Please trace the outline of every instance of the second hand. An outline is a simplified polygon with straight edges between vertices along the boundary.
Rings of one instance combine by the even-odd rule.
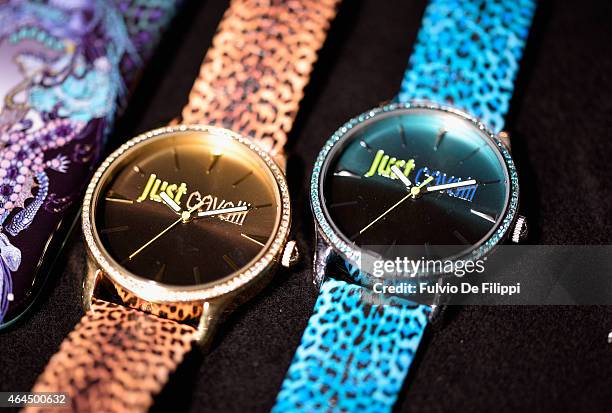
[[[130,260],[152,243],[171,229],[182,221],[183,221],[183,217],[180,217],[169,226],[149,241],[137,250],[130,255],[128,259]]]
[[[412,195],[413,194],[409,193],[408,194],[387,210],[373,221],[369,223],[369,224],[359,231],[359,234],[361,234],[389,213],[399,205],[402,203]]]
[[[402,203],[410,197],[416,198],[419,193],[421,188],[426,185],[434,179],[431,175],[426,180],[416,187],[412,187],[407,195],[402,198],[391,207],[369,224],[359,231],[360,235],[377,222],[384,217]]]
[[[179,223],[183,221],[183,222],[187,222],[191,218],[191,214],[199,208],[206,202],[201,201],[196,205],[187,211],[183,211],[180,218],[179,218],[141,247],[130,255],[127,260],[130,260],[151,244]]]

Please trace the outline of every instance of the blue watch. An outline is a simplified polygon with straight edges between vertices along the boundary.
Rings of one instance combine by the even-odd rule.
[[[385,412],[391,410],[414,358],[428,322],[431,306],[413,303],[402,297],[386,294],[379,278],[359,268],[364,255],[386,258],[391,245],[407,245],[421,249],[424,257],[438,246],[452,246],[444,252],[454,260],[483,258],[494,246],[511,237],[518,218],[518,178],[511,155],[500,134],[513,90],[514,81],[535,9],[534,0],[432,0],[426,9],[422,26],[396,102],[370,110],[352,119],[337,130],[326,143],[316,159],[311,180],[311,202],[317,229],[317,246],[315,260],[315,281],[320,291],[314,310],[281,388],[272,412],[333,411]],[[331,270],[330,262],[344,261],[344,277],[339,277]]]

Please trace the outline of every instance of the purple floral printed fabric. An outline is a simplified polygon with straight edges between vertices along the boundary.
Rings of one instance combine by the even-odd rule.
[[[0,327],[12,321],[26,310],[32,302],[45,277],[45,264],[54,258],[58,248],[47,248],[60,242],[61,232],[56,231],[74,218],[71,213],[101,155],[105,139],[115,118],[125,104],[131,84],[158,42],[160,34],[174,15],[180,0],[9,0],[0,2],[0,94],[3,98],[0,108]]]

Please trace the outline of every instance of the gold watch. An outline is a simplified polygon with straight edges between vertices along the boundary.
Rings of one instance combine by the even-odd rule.
[[[71,400],[72,411],[145,411],[195,341],[204,346],[222,315],[257,292],[271,277],[278,264],[289,265],[298,257],[294,241],[288,241],[291,204],[282,166],[284,162],[282,151],[311,71],[339,0],[287,1],[233,0],[223,19],[180,118],[174,125],[147,132],[124,143],[100,165],[86,191],[82,213],[82,223],[88,257],[88,270],[84,285],[83,302],[87,313],[62,344],[34,385],[35,392],[64,392]]]

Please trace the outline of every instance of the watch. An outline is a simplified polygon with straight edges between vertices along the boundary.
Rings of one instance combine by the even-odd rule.
[[[177,124],[147,132],[126,142],[103,161],[86,190],[82,212],[82,224],[88,259],[88,272],[84,283],[83,302],[87,313],[62,344],[34,385],[33,392],[66,392],[73,411],[146,411],[173,371],[196,342],[204,346],[223,315],[264,287],[279,263],[287,266],[298,258],[294,242],[288,240],[291,207],[287,185],[282,168],[276,163],[282,159],[282,150],[317,55],[336,10],[337,0],[294,2],[255,0],[233,0],[225,14]]]
[[[317,242],[314,265],[315,281],[320,291],[315,307],[277,398],[273,412],[314,411],[391,411],[431,317],[441,308],[439,300],[420,305],[401,296],[376,293],[373,287],[376,277],[359,264],[365,255],[390,259],[388,250],[392,245],[416,247],[413,260],[425,255],[455,261],[484,257],[496,245],[511,237],[516,241],[524,234],[525,220],[517,215],[519,187],[517,174],[508,146],[508,135],[501,130],[535,8],[533,0],[464,1],[431,0],[426,10],[418,38],[396,102],[366,111],[340,127],[325,144],[316,159],[311,179],[311,205],[315,219]],[[340,273],[334,265],[339,260],[346,271]],[[435,249],[447,246],[439,255]]]

